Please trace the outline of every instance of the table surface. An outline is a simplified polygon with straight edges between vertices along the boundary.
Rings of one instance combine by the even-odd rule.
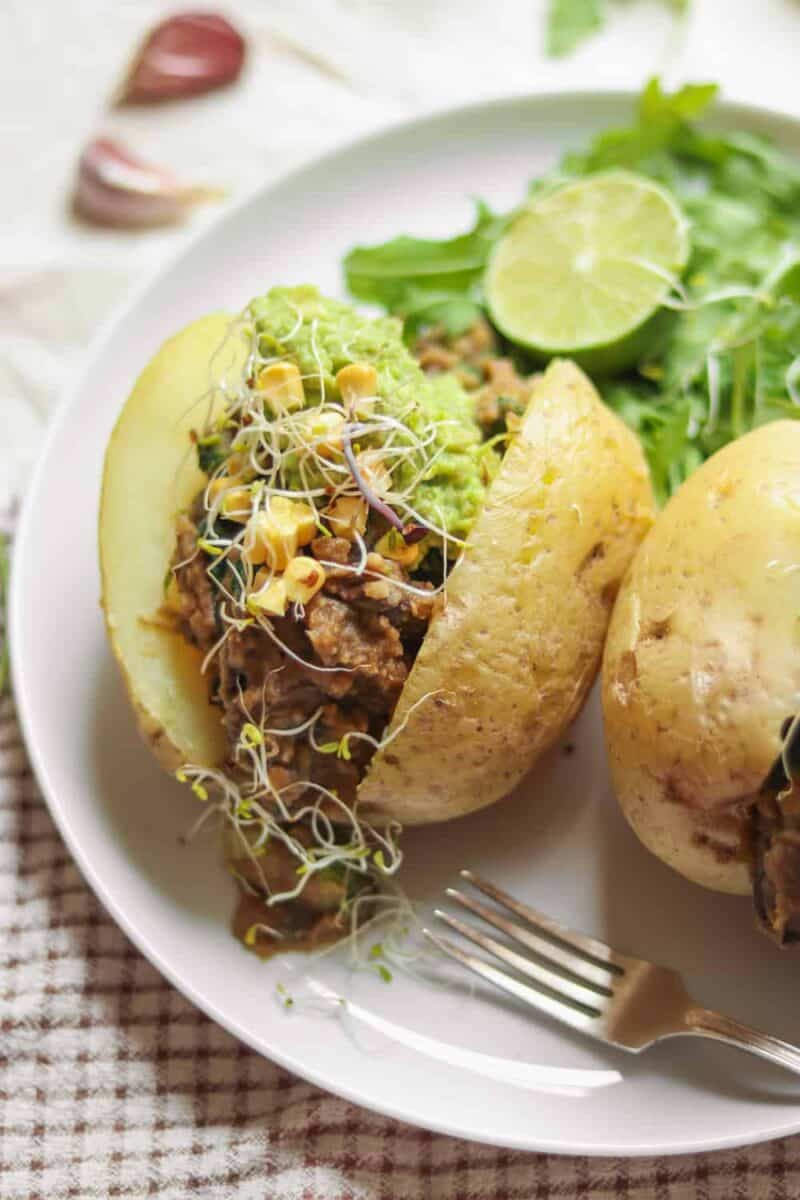
[[[179,6],[143,0],[5,0],[0,48],[0,303],[0,518],[9,529],[44,430],[91,335],[135,282],[220,209],[217,204],[198,209],[184,228],[141,233],[100,231],[74,222],[68,207],[79,147],[93,134],[106,132],[190,180],[224,188],[226,205],[251,188],[363,131],[425,111],[501,94],[592,87],[637,87],[654,72],[671,82],[717,80],[725,95],[800,114],[795,61],[800,38],[800,5],[794,0],[694,0],[681,21],[662,0],[609,0],[606,29],[566,60],[548,60],[543,46],[544,0],[230,0],[221,7],[248,35],[250,57],[240,82],[221,93],[153,110],[109,111],[107,102],[137,42],[156,20]],[[5,1198],[130,1195],[319,1198],[528,1197],[788,1197],[800,1194],[800,1139],[730,1154],[630,1163],[513,1154],[413,1131],[316,1092],[245,1049],[197,1013],[129,946],[82,883],[41,803],[19,740],[12,699],[0,706],[0,926],[4,977],[0,986],[0,1194]]]

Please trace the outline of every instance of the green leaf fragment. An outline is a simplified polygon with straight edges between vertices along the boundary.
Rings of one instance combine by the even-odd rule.
[[[686,123],[702,115],[716,96],[718,89],[716,84],[687,84],[673,93],[665,92],[658,78],[653,78],[648,81],[639,97],[635,119],[631,126],[607,130],[596,137],[586,152],[567,155],[562,165],[568,174],[584,175],[593,172],[617,167],[642,170],[650,157],[670,148],[680,136]]]
[[[213,475],[221,466],[226,457],[226,447],[220,434],[216,433],[199,439],[196,446],[197,457],[199,469],[209,476]]]
[[[353,295],[362,300],[383,305],[391,312],[404,318],[407,338],[424,325],[443,324],[449,333],[458,334],[470,326],[481,313],[481,282],[490,251],[505,227],[506,218],[493,213],[484,203],[478,202],[474,225],[468,232],[449,239],[440,240],[401,236],[379,245],[355,247],[345,258],[344,267],[347,285]]]
[[[550,0],[547,19],[546,40],[546,53],[552,57],[561,57],[570,53],[583,41],[601,28],[604,20],[603,0]]]
[[[552,57],[562,57],[570,53],[585,40],[599,31],[605,22],[606,12],[604,0],[550,0],[547,16],[546,35],[546,53]],[[690,0],[665,0],[669,7],[678,14],[684,14],[688,9]]]

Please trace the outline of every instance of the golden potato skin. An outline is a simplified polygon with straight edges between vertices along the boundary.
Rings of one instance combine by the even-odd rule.
[[[628,821],[644,844],[665,862],[701,886],[741,895],[752,891],[744,837],[748,807],[779,748],[781,721],[798,709],[800,695],[800,423],[783,421],[764,426],[722,449],[695,472],[670,501],[642,545],[623,583],[613,615],[603,661],[602,695],[608,753],[616,792]]]
[[[444,820],[487,806],[507,794],[577,714],[597,673],[612,605],[622,576],[654,515],[648,471],[637,438],[603,405],[588,378],[571,362],[555,360],[536,385],[520,434],[512,441],[460,560],[449,577],[446,609],[433,620],[400,699],[389,733],[407,724],[393,741],[377,754],[359,790],[359,812],[415,825]]]
[[[171,771],[186,761],[211,765],[226,758],[226,745],[218,710],[208,704],[206,681],[201,673],[202,655],[180,635],[153,623],[164,600],[164,579],[174,551],[176,514],[190,504],[207,479],[196,465],[189,438],[191,428],[202,425],[213,399],[212,384],[226,371],[240,369],[245,345],[229,334],[232,319],[222,314],[200,319],[165,343],[140,375],[111,435],[105,458],[99,521],[99,544],[103,608],[110,645],[122,671],[141,732],[161,764]]]

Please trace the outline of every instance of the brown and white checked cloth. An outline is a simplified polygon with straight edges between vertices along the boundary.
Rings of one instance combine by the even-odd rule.
[[[10,696],[0,706],[0,1200],[48,1200],[158,1197],[182,1200],[194,1194],[219,1200],[609,1200],[791,1200],[800,1197],[800,1137],[739,1151],[673,1158],[627,1160],[568,1158],[511,1152],[432,1134],[372,1114],[322,1092],[273,1065],[215,1025],[160,976],[113,923],[80,875],[52,822],[31,773]]]

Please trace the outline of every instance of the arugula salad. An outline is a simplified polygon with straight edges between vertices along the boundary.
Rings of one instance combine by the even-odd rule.
[[[631,125],[602,132],[587,148],[566,153],[554,171],[532,181],[526,201],[512,213],[498,213],[479,201],[473,228],[442,241],[401,235],[381,245],[354,247],[344,260],[345,280],[352,295],[404,319],[405,338],[413,346],[433,328],[452,341],[484,322],[521,371],[533,369],[553,352],[576,358],[592,375],[606,403],[638,434],[646,451],[659,500],[664,501],[699,464],[725,444],[767,421],[800,415],[800,167],[766,140],[748,133],[711,132],[698,123],[717,95],[715,84],[689,84],[669,94],[655,78],[643,88]],[[561,322],[573,332],[558,343],[521,335],[497,317],[505,308],[497,297],[531,297],[540,310],[557,302],[558,291],[535,300],[541,278],[555,280],[535,243],[543,234],[524,225],[543,221],[546,208],[568,221],[576,204],[584,227],[589,214],[597,254],[582,254],[580,280],[572,264],[567,291],[576,300]],[[601,277],[603,239],[631,239],[631,230],[608,226],[611,203],[598,189],[621,186],[638,205],[627,225],[636,226],[642,249],[626,250],[625,276]],[[575,312],[589,295],[599,297],[589,308],[615,307],[602,355],[582,356]],[[619,309],[652,308],[650,320],[631,319],[632,338],[620,334]],[[514,260],[512,238],[529,249],[529,259]],[[551,243],[558,241],[558,226],[550,224]],[[502,278],[497,262],[510,258]]]

